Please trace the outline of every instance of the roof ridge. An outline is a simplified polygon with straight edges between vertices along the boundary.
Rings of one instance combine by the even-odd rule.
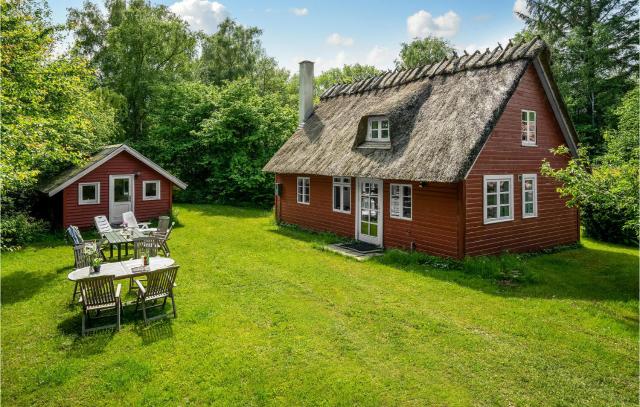
[[[380,74],[367,77],[351,83],[336,83],[324,91],[320,96],[321,100],[348,94],[358,94],[374,90],[394,87],[425,78],[445,74],[451,74],[468,70],[485,68],[522,59],[534,57],[547,47],[546,43],[538,35],[529,41],[523,41],[515,43],[510,39],[504,47],[499,43],[492,51],[488,46],[484,52],[477,50],[470,54],[465,50],[461,56],[454,52],[452,56],[432,63],[410,68],[389,70]]]

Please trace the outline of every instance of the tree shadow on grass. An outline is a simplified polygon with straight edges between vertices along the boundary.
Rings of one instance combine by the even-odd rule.
[[[179,204],[178,212],[182,208],[196,213],[201,216],[210,217],[250,218],[262,218],[269,214],[270,209],[263,209],[247,206],[246,207],[240,206],[219,205],[205,204]],[[177,216],[180,218],[180,214]]]
[[[467,270],[463,262],[461,267],[445,270],[413,261],[409,261],[401,255],[391,258],[384,256],[372,260],[387,266],[450,282],[493,295],[508,297],[529,298],[570,299],[596,301],[630,301],[638,298],[638,257],[628,254],[587,248],[566,249],[553,254],[519,255],[508,255],[516,260],[508,266],[527,277],[522,281],[507,281],[498,279],[491,275],[482,275],[473,270]],[[491,257],[488,261],[499,261],[500,257]],[[413,255],[405,253],[407,257]]]
[[[23,270],[19,270],[10,274],[1,276],[1,292],[3,305],[8,305],[27,300],[31,298],[54,280],[53,276],[46,275],[38,272],[31,272]]]

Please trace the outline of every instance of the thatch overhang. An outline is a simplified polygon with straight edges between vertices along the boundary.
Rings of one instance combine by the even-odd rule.
[[[575,151],[575,134],[548,70],[546,45],[539,38],[529,42],[498,47],[494,50],[462,55],[427,66],[399,72],[390,72],[349,85],[338,84],[326,90],[309,118],[276,153],[263,169],[267,172],[350,176],[437,182],[455,182],[464,179],[525,72],[532,63],[547,76],[542,81],[546,91],[556,92],[555,99],[559,120],[571,151]],[[363,122],[366,117],[386,114],[390,123],[390,148],[368,148],[363,139]]]

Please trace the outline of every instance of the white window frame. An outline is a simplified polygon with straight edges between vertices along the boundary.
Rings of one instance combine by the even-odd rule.
[[[389,189],[390,196],[389,207],[389,217],[395,219],[408,220],[408,221],[412,220],[413,196],[412,191],[413,193],[412,184],[405,184],[391,183]],[[399,189],[400,211],[400,215],[396,216],[392,214],[393,199],[393,187],[398,185]],[[408,218],[403,215],[404,203],[404,187],[409,187],[411,200],[410,215]]]
[[[157,200],[161,199],[160,184],[160,180],[150,180],[146,181],[143,181],[142,188],[142,195],[143,195],[142,199],[146,201],[147,200]],[[146,184],[156,183],[156,195],[152,196],[148,196],[146,193]]]
[[[485,175],[483,178],[483,218],[484,224],[500,223],[501,222],[513,221],[514,217],[514,198],[513,191],[514,193],[513,174],[503,174],[501,175]],[[490,182],[497,182],[496,199],[496,205],[491,205],[497,207],[497,218],[487,218],[487,184]],[[501,204],[500,199],[500,181],[509,181],[509,216],[500,217],[500,208]]]
[[[87,205],[100,204],[100,182],[86,182],[84,183],[78,183],[78,205]],[[89,200],[83,200],[82,190],[84,186],[94,186],[96,190],[95,199]]]
[[[537,191],[538,193],[537,186],[537,174],[523,174],[521,183],[522,195],[522,218],[534,218],[538,216]],[[530,179],[533,181],[533,214],[527,214],[525,208],[526,201],[525,200],[525,180]]]
[[[537,115],[536,111],[530,110],[521,110],[521,116],[520,118],[521,122],[521,141],[523,146],[537,146]],[[529,119],[530,112],[534,114],[533,126],[533,130],[531,132],[531,123]],[[523,113],[526,113],[527,120],[523,122],[522,117]],[[533,133],[533,140],[529,140],[529,136]],[[525,132],[526,132],[526,139],[522,139]]]
[[[297,199],[297,203],[300,204],[309,205],[310,203],[310,178],[308,177],[297,177],[296,192]],[[306,180],[307,188],[307,200],[305,203],[304,198],[304,183]],[[301,183],[302,181],[302,186],[303,190],[302,195],[299,190]]]
[[[333,212],[349,214],[351,213],[351,190],[352,186],[350,177],[333,177],[332,192],[332,204],[331,202]],[[343,200],[345,188],[349,188],[349,210],[344,210],[344,204]],[[335,208],[335,192],[336,187],[339,187],[340,193],[340,209]]]
[[[368,124],[366,141],[382,142],[386,142],[390,141],[390,124],[389,119],[385,116],[374,116],[368,118]],[[383,121],[387,123],[387,127],[388,133],[387,137],[383,138],[382,135],[382,125]],[[377,128],[378,136],[375,138],[372,137],[372,131],[373,129],[372,124],[375,122],[379,123]]]

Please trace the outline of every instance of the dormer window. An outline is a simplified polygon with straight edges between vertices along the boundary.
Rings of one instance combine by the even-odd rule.
[[[387,117],[381,116],[377,116],[375,117],[370,117],[368,120],[368,126],[367,141],[381,141],[388,142],[390,136],[389,121]]]

